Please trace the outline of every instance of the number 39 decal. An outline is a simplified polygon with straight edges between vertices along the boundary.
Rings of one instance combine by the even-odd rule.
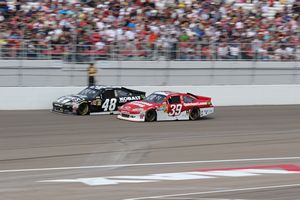
[[[102,106],[103,110],[106,111],[112,111],[116,109],[116,107],[117,99],[115,98],[111,98],[113,99],[106,99]]]
[[[182,109],[182,105],[180,104],[176,104],[178,105],[172,105],[170,106],[171,110],[168,114],[172,116],[180,115]]]

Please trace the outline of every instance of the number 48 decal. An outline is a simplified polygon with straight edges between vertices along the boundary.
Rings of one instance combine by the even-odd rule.
[[[111,111],[115,110],[116,106],[117,100],[116,98],[111,98],[113,99],[106,99],[103,104],[102,107],[104,111]]]
[[[180,115],[182,109],[182,105],[180,104],[178,104],[174,105],[174,104],[170,106],[171,110],[169,113],[169,115],[176,116],[176,115]]]

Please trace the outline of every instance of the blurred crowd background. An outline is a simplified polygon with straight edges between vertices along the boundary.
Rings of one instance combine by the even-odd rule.
[[[68,61],[82,61],[102,59],[120,59],[151,60],[155,59],[188,60],[266,60],[290,61],[299,60],[300,50],[300,0],[263,0],[259,1],[251,0],[230,1],[222,0],[46,0],[34,1],[18,0],[12,1],[0,0],[0,57],[4,58],[53,59],[64,59]]]

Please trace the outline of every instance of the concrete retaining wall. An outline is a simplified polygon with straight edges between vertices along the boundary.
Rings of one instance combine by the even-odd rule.
[[[94,64],[98,69],[98,73],[96,79],[98,84],[109,85],[148,85],[165,86],[170,85],[174,86],[187,85],[267,85],[294,84],[300,84],[300,62],[261,62],[239,61],[159,61],[99,61]],[[83,86],[87,84],[87,64],[76,64],[64,63],[61,61],[45,60],[41,61],[5,60],[0,60],[0,87],[16,86],[35,87],[54,87]]]
[[[219,106],[246,105],[277,105],[300,104],[300,85],[229,85],[223,86],[128,86],[131,88],[144,91],[148,94],[158,90],[170,91],[189,92],[196,94],[212,97],[214,105]],[[52,101],[63,95],[77,93],[84,87],[0,87],[0,110],[17,110],[40,109],[50,109]]]

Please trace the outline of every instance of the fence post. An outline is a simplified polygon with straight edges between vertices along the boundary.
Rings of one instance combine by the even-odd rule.
[[[22,48],[21,53],[21,55],[19,59],[18,74],[18,85],[19,87],[23,86],[23,50],[25,49],[24,46],[24,39],[21,44],[21,50]]]
[[[74,86],[74,79],[73,81],[74,77],[74,65],[77,61],[76,60],[78,56],[77,53],[77,43],[73,43],[73,47],[72,52],[73,52],[72,55],[71,67],[70,74],[70,85],[73,86]]]
[[[300,50],[297,49],[300,48],[296,45],[295,44],[294,59],[294,74],[292,84],[298,84],[297,82],[298,78],[299,74],[298,76],[299,66],[299,57],[300,55],[298,55],[300,52]]]
[[[214,43],[210,43],[209,47],[210,45],[210,49],[211,55],[212,53],[211,59],[215,61],[216,60],[218,59],[218,53],[216,49],[216,43],[212,42]]]

